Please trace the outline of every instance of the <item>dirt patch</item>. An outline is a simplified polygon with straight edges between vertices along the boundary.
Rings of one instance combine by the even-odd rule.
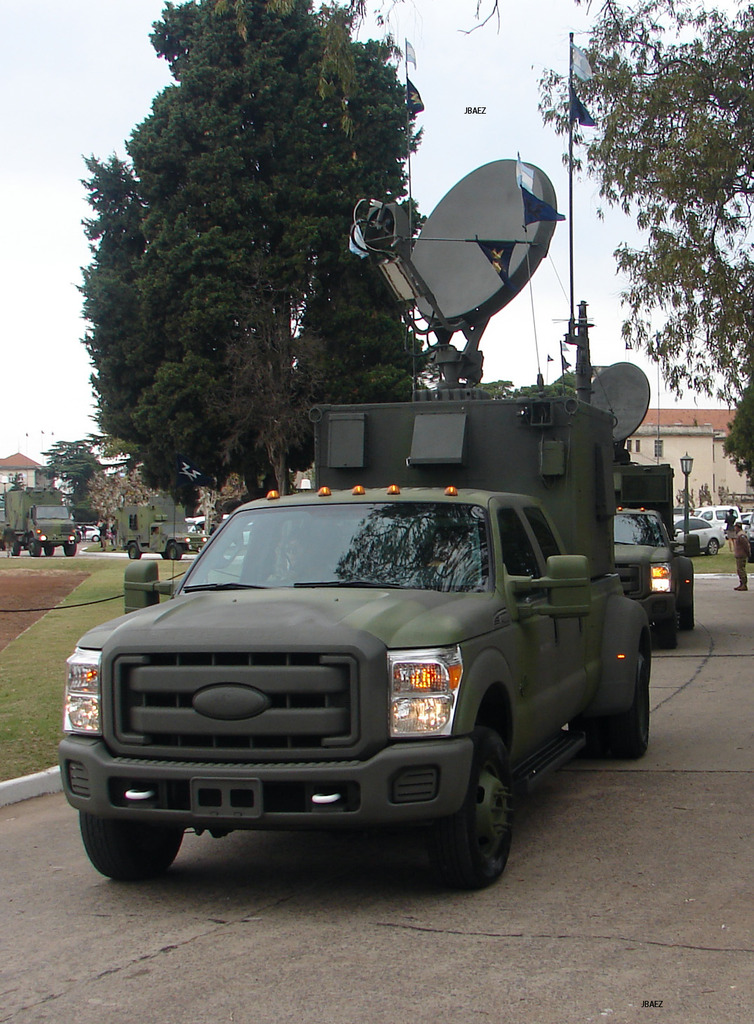
[[[8,570],[0,573],[0,650],[45,614],[49,610],[55,607],[89,575],[69,571],[29,572]]]

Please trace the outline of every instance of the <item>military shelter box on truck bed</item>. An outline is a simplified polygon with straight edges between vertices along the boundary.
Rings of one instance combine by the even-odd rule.
[[[455,487],[529,494],[544,501],[559,530],[567,551],[588,555],[592,577],[614,571],[612,529],[614,506],[610,472],[613,451],[611,418],[604,411],[565,396],[557,399],[443,401],[351,407],[326,406],[314,409],[317,483],[342,490],[359,484],[370,487],[393,483],[403,487]]]

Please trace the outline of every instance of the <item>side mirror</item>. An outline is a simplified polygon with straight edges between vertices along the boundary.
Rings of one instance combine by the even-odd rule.
[[[556,618],[581,617],[589,614],[591,603],[591,588],[588,557],[584,555],[553,555],[547,559],[545,576],[535,578],[510,580],[519,618],[525,618],[535,614]],[[545,591],[548,600],[525,602],[526,598]],[[525,601],[519,601],[518,597],[523,597]]]

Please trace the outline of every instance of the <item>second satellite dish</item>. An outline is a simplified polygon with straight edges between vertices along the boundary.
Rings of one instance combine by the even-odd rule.
[[[614,419],[613,438],[614,442],[622,442],[632,434],[644,420],[650,403],[650,385],[645,373],[638,367],[630,363],[624,362],[611,365],[598,372],[593,380],[592,391],[592,404],[601,409],[612,414]]]
[[[522,166],[515,160],[507,159],[489,163],[468,174],[450,190],[427,219],[412,251],[412,262],[428,286],[445,318],[474,325],[485,322],[512,299],[523,288],[547,253],[556,224],[556,195],[549,178],[539,168],[523,165],[526,189],[519,184],[516,171]],[[432,306],[421,298],[417,303],[421,315],[432,321]],[[526,215],[549,218],[534,220],[524,228]]]

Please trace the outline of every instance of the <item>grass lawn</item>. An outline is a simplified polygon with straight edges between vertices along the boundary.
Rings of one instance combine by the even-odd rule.
[[[81,635],[90,628],[123,613],[123,584],[126,561],[122,559],[88,557],[36,559],[23,557],[11,559],[0,558],[0,589],[4,571],[45,572],[49,569],[89,573],[88,577],[53,610],[47,613],[0,652],[0,782],[42,770],[57,763],[57,744],[61,737],[62,705],[65,662]],[[182,572],[174,563],[159,561],[160,578],[168,578]]]

